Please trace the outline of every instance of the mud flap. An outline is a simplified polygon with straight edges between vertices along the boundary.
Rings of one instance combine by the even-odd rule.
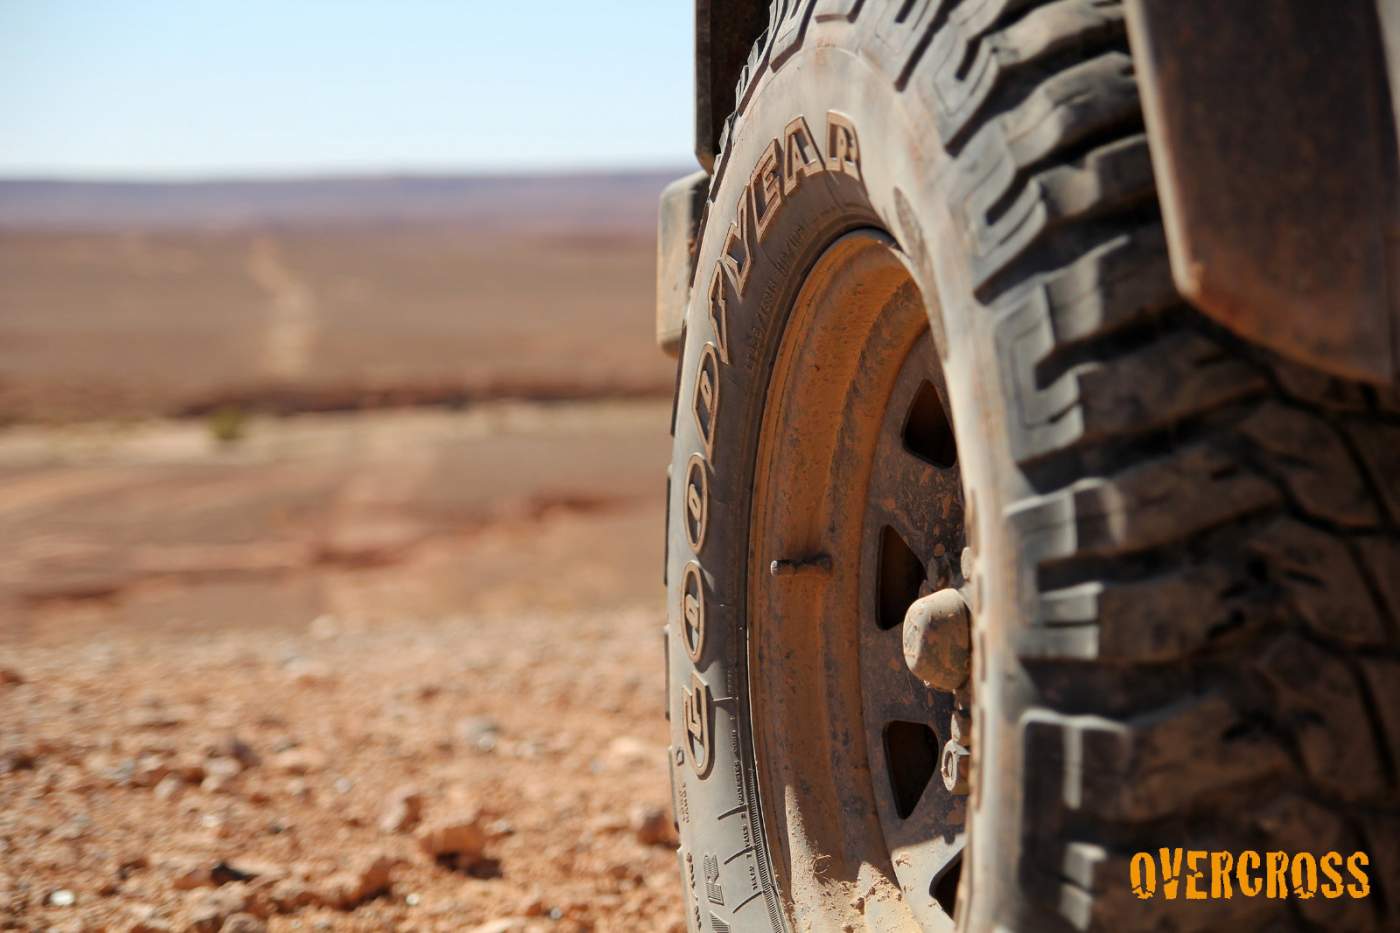
[[[677,357],[693,271],[695,239],[709,184],[709,174],[699,171],[672,182],[661,194],[658,224],[657,265],[656,344],[668,355]]]
[[[1388,385],[1400,374],[1400,213],[1396,182],[1396,127],[1375,3],[1320,4],[1312,0],[1279,0],[1226,9],[1216,0],[1128,0],[1128,20],[1175,282],[1185,298],[1236,334],[1335,375]]]

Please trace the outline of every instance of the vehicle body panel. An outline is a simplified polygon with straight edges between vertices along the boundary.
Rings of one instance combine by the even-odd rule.
[[[1400,381],[1400,186],[1397,182],[1400,116],[1400,3],[1395,0],[1264,0],[1230,5],[1211,0],[1127,0],[1126,9],[1175,282],[1182,295],[1212,319],[1244,338],[1333,375],[1387,385]],[[768,4],[757,0],[696,0],[696,156],[703,169],[711,172],[747,55],[768,22]],[[703,206],[704,181],[692,175],[663,195],[659,248],[657,342],[675,353],[688,296],[690,253]],[[797,0],[780,0],[780,22],[787,21]]]

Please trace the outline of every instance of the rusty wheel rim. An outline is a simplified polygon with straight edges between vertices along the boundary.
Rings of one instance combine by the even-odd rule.
[[[963,848],[966,796],[949,793],[939,777],[938,766],[957,702],[953,694],[933,690],[910,673],[903,656],[902,632],[905,610],[917,598],[939,589],[961,586],[960,556],[964,546],[962,490],[941,368],[927,333],[906,356],[885,410],[875,452],[860,552],[862,597],[860,670],[865,730],[881,826],[903,894],[914,903],[925,903],[930,896],[942,914],[953,916]]]
[[[964,543],[962,491],[945,383],[928,327],[928,310],[894,242],[878,231],[856,231],[835,242],[813,266],[792,308],[773,370],[757,452],[749,567],[750,685],[761,808],[778,875],[796,927],[846,923],[874,928],[917,925],[930,930],[952,929],[961,860],[966,797],[949,793],[937,771],[956,699],[931,689],[910,673],[902,655],[901,624],[909,603],[937,588],[962,586],[959,561]]]

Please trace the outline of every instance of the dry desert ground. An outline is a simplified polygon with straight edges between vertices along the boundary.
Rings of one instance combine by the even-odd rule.
[[[353,184],[329,202],[345,216],[241,216],[204,224],[104,203],[100,215],[71,212],[73,193],[32,217],[12,210],[0,240],[0,929],[36,930],[683,930],[664,762],[661,549],[671,363],[651,348],[652,206],[659,181],[604,184],[608,199],[590,211],[590,179],[570,179],[553,221],[545,203],[514,227],[490,212],[527,194],[457,205],[450,218],[356,213]]]

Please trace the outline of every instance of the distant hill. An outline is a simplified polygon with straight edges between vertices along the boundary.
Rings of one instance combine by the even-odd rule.
[[[476,229],[629,231],[653,228],[658,194],[664,185],[687,171],[686,167],[666,171],[500,176],[397,176],[177,182],[134,182],[0,179],[0,229],[38,231],[213,230],[316,228],[340,225],[467,225]]]

